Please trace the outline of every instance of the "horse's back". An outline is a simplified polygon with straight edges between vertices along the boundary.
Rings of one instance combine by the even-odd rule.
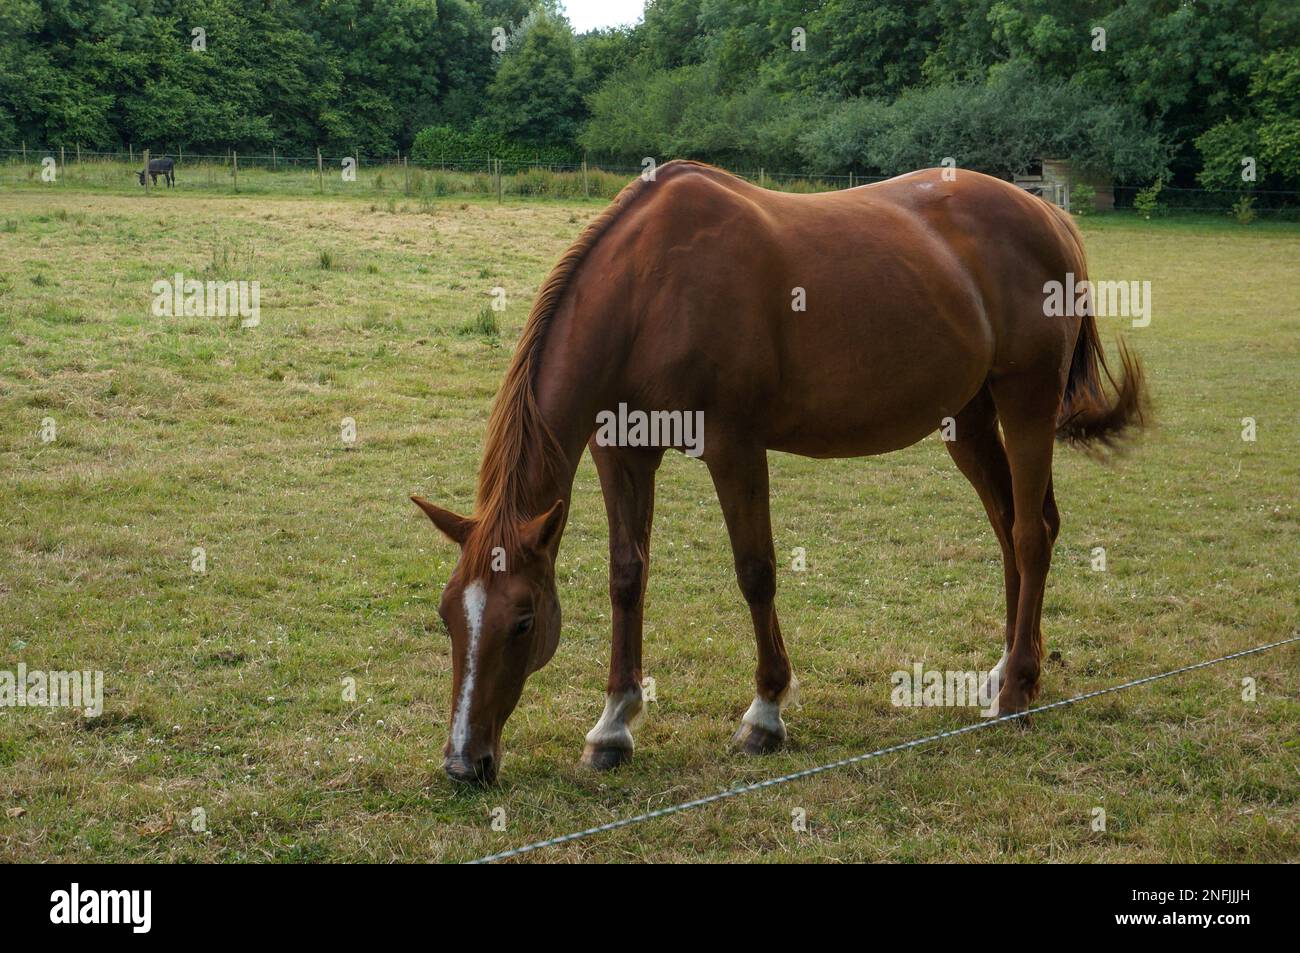
[[[772,448],[818,456],[876,454],[911,444],[960,411],[993,373],[1040,350],[1058,347],[1061,329],[1046,328],[1040,307],[1044,275],[1059,274],[1068,265],[1062,227],[1046,204],[997,179],[959,170],[952,182],[939,170],[927,170],[857,189],[806,196],[768,191],[709,167],[675,164],[660,169],[661,180],[630,208],[629,222],[610,259],[632,260],[657,283],[634,307],[642,323],[646,388],[687,395],[727,427],[742,419]]]

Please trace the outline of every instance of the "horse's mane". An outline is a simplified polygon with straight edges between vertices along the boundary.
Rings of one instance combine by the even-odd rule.
[[[562,471],[567,462],[562,447],[541,416],[534,389],[539,359],[548,329],[573,276],[594,245],[651,184],[638,176],[590,223],[553,268],[539,292],[525,324],[513,358],[490,414],[478,483],[473,530],[465,544],[461,560],[466,579],[482,578],[490,569],[493,548],[500,546],[511,555],[519,550],[519,528],[523,522],[539,514],[524,512],[530,463],[536,460],[544,470]],[[678,167],[712,168],[676,160],[656,169],[656,180]]]

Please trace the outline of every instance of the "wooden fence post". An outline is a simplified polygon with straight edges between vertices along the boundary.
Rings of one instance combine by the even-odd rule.
[[[318,178],[318,191],[323,193],[323,161],[319,145],[316,150],[317,156]]]
[[[232,151],[233,163],[233,168],[232,166],[234,185],[234,192],[238,194],[238,156],[237,151]]]
[[[25,165],[27,161],[27,147],[24,139],[22,142],[22,156],[23,164]]]
[[[273,171],[277,171],[278,165],[275,146],[272,146]]]
[[[129,163],[133,165],[134,161],[133,144],[129,143],[128,146],[128,159]]]
[[[76,160],[79,167],[81,163],[81,155],[80,144],[78,140],[75,147],[76,149]]]
[[[149,195],[150,179],[148,172],[149,168],[149,151],[147,148],[143,151],[144,173],[144,187],[146,195]]]

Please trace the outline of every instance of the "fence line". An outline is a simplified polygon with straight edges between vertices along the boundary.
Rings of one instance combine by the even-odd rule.
[[[1086,700],[1136,687],[1227,661],[1260,653],[1300,640],[1299,635],[1281,640],[1086,693],[1017,713],[1001,716],[784,775],[749,784],[734,787],[715,794],[548,839],[480,857],[467,863],[483,864],[511,858],[544,848],[587,838],[599,834],[643,823],[650,820],[683,812],[759,790],[790,782],[887,755],[919,747],[941,740],[981,730],[992,726],[1071,705]]]
[[[500,191],[500,177],[541,171],[582,175],[616,175],[632,177],[644,172],[641,166],[507,159],[486,154],[480,157],[450,156],[425,161],[410,172],[435,173],[440,171],[493,177],[492,192]],[[1289,212],[1300,204],[1300,190],[1264,189],[1208,189],[1165,185],[1160,194],[1175,201],[1161,204],[1164,210],[1195,212],[1228,212],[1231,202],[1248,196],[1265,201],[1255,212]],[[238,154],[241,171],[308,172],[319,179],[318,188],[323,192],[326,167],[333,165],[336,172],[344,159],[356,159],[360,175],[361,157],[350,155],[327,156],[319,152],[311,156],[284,155],[273,149],[270,154]],[[840,188],[882,181],[888,177],[853,172],[833,173],[774,171],[761,168],[732,170],[735,174],[760,183],[803,183]],[[0,162],[38,164],[46,157],[54,157],[62,174],[68,167],[62,147],[37,148],[25,145],[21,148],[0,148]],[[187,165],[208,167],[208,186],[216,186],[210,166],[220,163],[233,173],[236,153],[190,153],[177,150],[174,160],[181,170]],[[106,151],[77,148],[73,166],[109,162],[139,162],[144,150]],[[406,177],[411,155],[408,150],[385,158],[367,157],[364,171],[368,174],[388,172]],[[1127,206],[1141,186],[1115,185],[1112,193]],[[1213,205],[1188,205],[1178,201],[1195,201],[1197,196],[1221,203]],[[149,151],[155,158],[169,153]],[[585,184],[582,193],[590,194]]]

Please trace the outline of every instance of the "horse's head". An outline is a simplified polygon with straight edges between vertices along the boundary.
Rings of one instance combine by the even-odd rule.
[[[139,183],[141,186],[145,185],[145,180],[146,174],[145,170],[140,172],[136,173]]]
[[[517,705],[527,677],[547,663],[555,652],[560,630],[560,611],[554,576],[554,561],[564,521],[565,505],[559,500],[549,511],[518,526],[508,549],[481,535],[490,532],[475,521],[440,508],[419,497],[411,497],[443,534],[461,546],[461,557],[443,592],[439,613],[451,637],[453,674],[449,739],[444,751],[446,772],[453,780],[492,784],[501,761],[500,739],[504,724]]]

